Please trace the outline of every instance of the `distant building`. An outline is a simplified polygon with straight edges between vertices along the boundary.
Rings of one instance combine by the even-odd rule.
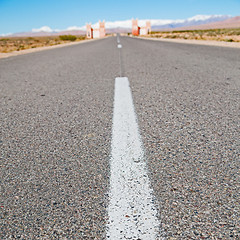
[[[137,36],[139,35],[140,31],[140,27],[138,25],[138,20],[136,19],[137,20],[132,19],[132,35]]]
[[[97,29],[93,29],[91,26],[91,24],[87,24],[86,27],[86,34],[87,38],[101,38],[105,37],[106,33],[105,26],[105,22],[103,21],[104,22],[99,21],[99,28]]]
[[[133,18],[132,23],[132,35],[136,36],[143,35],[148,35],[151,31],[151,25],[150,21],[146,21],[146,26],[144,27],[140,27],[138,26],[138,22],[137,18],[135,21]]]
[[[93,37],[93,30],[91,26],[91,24],[86,24],[86,34],[87,38],[92,39]]]

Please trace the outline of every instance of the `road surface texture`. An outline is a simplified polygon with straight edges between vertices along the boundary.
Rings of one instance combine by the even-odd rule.
[[[163,43],[125,38],[122,42],[123,52],[124,74],[130,79],[134,102],[139,121],[141,134],[143,138],[152,184],[159,207],[162,234],[168,239],[236,239],[240,237],[239,215],[240,209],[239,167],[240,109],[240,51],[236,49],[229,49],[217,47],[196,46],[183,44]]]
[[[119,76],[119,50],[122,57],[122,75],[129,80],[139,127],[144,147],[149,176],[161,226],[158,239],[236,239],[240,238],[239,214],[240,210],[239,181],[239,146],[240,60],[240,49],[235,49],[161,42],[121,37],[122,48],[118,50],[116,37],[42,52],[3,59],[0,59],[0,132],[1,162],[0,239],[106,239],[108,215],[108,195],[110,180],[110,163],[114,89],[114,79]]]
[[[118,53],[113,38],[74,46],[3,59],[0,62],[1,104],[1,210],[0,239],[54,239],[104,239],[107,214],[106,208],[107,204],[106,198],[109,182],[109,157],[111,137],[114,78],[118,72]]]

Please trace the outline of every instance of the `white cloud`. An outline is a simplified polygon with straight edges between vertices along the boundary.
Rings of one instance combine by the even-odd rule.
[[[86,30],[86,27],[85,26],[81,27],[76,26],[73,26],[69,27],[65,30],[69,31],[73,31]]]
[[[50,33],[54,31],[49,27],[47,26],[43,26],[43,27],[36,29],[32,29],[32,32],[36,33],[37,32],[49,32]]]
[[[197,15],[195,16],[194,16],[190,18],[186,19],[189,21],[197,21],[204,20],[204,21],[209,19],[213,16],[209,15]]]
[[[12,33],[8,33],[4,34],[0,34],[0,37],[4,37],[12,35]]]
[[[36,29],[32,29],[32,32],[36,33],[39,32],[49,32],[47,33],[56,32],[67,31],[82,30],[86,30],[86,27],[85,26],[81,27],[75,26],[71,26],[66,29],[62,30],[58,29],[53,29],[48,26],[43,26],[43,27]]]
[[[147,20],[140,20],[139,23],[140,26],[145,26],[146,22],[146,21],[150,21],[152,26],[157,26],[169,24],[183,23],[185,20],[180,19],[176,20],[164,19],[165,20],[161,19],[151,19]]]
[[[132,20],[124,20],[126,21],[122,21],[106,22],[105,24],[106,28],[118,28],[116,27],[123,28],[131,28],[132,26]]]

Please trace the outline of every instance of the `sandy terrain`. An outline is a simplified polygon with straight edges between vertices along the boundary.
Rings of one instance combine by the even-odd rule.
[[[14,56],[36,52],[46,50],[68,46],[79,44],[86,42],[98,40],[96,39],[90,39],[88,40],[82,40],[82,41],[66,43],[52,46],[42,47],[28,49],[19,51],[15,51],[8,53],[0,53],[0,58],[5,58],[9,57]]]

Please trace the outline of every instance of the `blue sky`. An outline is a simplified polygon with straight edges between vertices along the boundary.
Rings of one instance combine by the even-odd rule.
[[[97,0],[0,0],[0,34],[12,33],[30,31],[34,28],[39,28],[43,26],[48,26],[53,29],[66,29],[71,26],[83,26],[87,22],[95,23],[99,20],[113,21],[120,20],[125,20],[133,18],[144,19],[185,19],[199,14],[204,15],[208,15],[217,14],[237,16],[240,15],[240,0],[155,0],[146,0],[142,1],[132,0],[105,0],[101,1]]]

